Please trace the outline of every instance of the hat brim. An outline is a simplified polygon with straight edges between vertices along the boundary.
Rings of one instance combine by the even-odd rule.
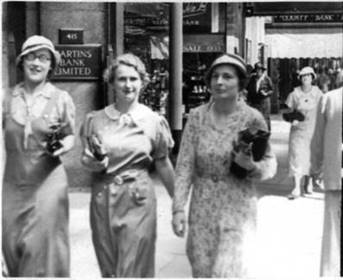
[[[61,58],[61,57],[60,53],[57,51],[47,46],[43,45],[39,45],[25,50],[18,55],[16,59],[16,65],[18,66],[21,61],[23,57],[29,53],[39,50],[43,49],[47,49],[48,50],[53,54],[55,62],[55,69],[60,62]]]
[[[312,75],[313,80],[315,80],[317,77],[315,73],[309,72],[307,73],[302,73],[298,75],[298,79],[301,80],[301,77],[305,75],[309,75],[308,74]]]

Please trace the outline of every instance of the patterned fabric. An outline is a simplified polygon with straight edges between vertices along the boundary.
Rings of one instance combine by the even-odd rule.
[[[233,141],[237,140],[238,132],[248,127],[254,127],[265,130],[267,129],[264,119],[258,111],[246,105],[244,101],[240,101],[236,111],[229,116],[227,120],[226,129],[219,129],[213,119],[211,113],[211,103],[199,107],[191,111],[183,135],[176,170],[176,176],[175,193],[173,203],[173,211],[182,211],[186,205],[191,186],[193,185],[189,217],[189,228],[187,244],[187,254],[192,266],[194,277],[242,277],[249,274],[248,269],[253,252],[255,227],[256,223],[256,194],[252,181],[266,179],[272,177],[276,171],[276,160],[269,146],[265,155],[261,161],[256,163],[256,168],[250,173],[248,178],[243,180],[236,179],[229,171]]]
[[[318,87],[312,85],[312,90],[307,93],[303,92],[300,87],[296,87],[292,93],[290,93],[286,101],[286,105],[291,109],[300,111],[305,116],[305,120],[296,125],[292,125],[291,127],[289,139],[289,176],[298,176],[309,175],[310,171],[310,147],[315,127],[317,110],[320,98],[321,98],[322,94]]]

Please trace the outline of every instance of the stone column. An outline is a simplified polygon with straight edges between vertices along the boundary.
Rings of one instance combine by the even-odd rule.
[[[102,54],[107,46],[106,27],[106,3],[102,2],[54,2],[40,2],[40,26],[41,34],[51,39],[54,44],[58,44],[59,28],[80,28],[84,30],[84,44],[102,44]],[[80,161],[81,153],[81,144],[78,135],[80,126],[86,115],[90,111],[103,108],[106,96],[103,87],[102,80],[96,81],[86,81],[77,80],[73,81],[60,81],[54,83],[56,86],[69,92],[76,106],[76,144],[73,150],[66,155],[63,159],[65,165],[69,176],[71,186],[76,187],[88,187],[90,182],[90,176],[81,165]],[[106,67],[104,54],[102,60],[102,68]]]

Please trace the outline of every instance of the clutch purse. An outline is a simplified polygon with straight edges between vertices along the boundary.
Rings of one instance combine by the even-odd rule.
[[[268,141],[271,133],[263,130],[259,130],[255,133],[251,133],[248,127],[247,129],[240,131],[238,137],[238,147],[242,146],[246,146],[251,144],[251,150],[252,156],[254,161],[260,161],[265,154],[268,146]],[[230,167],[230,172],[236,176],[237,178],[242,179],[246,178],[248,174],[248,170],[240,166],[236,162],[232,161]]]
[[[305,120],[305,116],[299,111],[295,110],[293,112],[285,113],[282,114],[284,120],[288,122],[293,122],[294,120],[303,121]]]
[[[61,125],[53,125],[49,128],[53,131],[47,135],[47,140],[46,138],[47,144],[46,148],[49,153],[53,154],[54,152],[62,147],[62,145],[60,141],[63,138],[61,133],[60,132]]]

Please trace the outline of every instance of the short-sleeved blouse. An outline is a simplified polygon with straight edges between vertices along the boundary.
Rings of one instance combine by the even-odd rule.
[[[5,98],[3,108],[3,120],[7,116],[11,116],[18,124],[25,125],[29,118],[34,119],[40,117],[46,118],[42,114],[48,102],[52,97],[54,93],[58,92],[58,98],[56,98],[56,102],[49,112],[49,124],[55,124],[59,122],[63,122],[63,130],[66,135],[75,133],[75,107],[71,97],[67,92],[60,89],[48,82],[44,86],[39,92],[34,93],[32,104],[30,107],[25,100],[25,91],[24,84],[20,83],[15,86]]]
[[[55,164],[60,164],[60,159],[51,156],[46,149],[47,137],[52,132],[51,125],[60,125],[59,131],[61,138],[74,134],[75,114],[75,107],[71,97],[68,93],[54,86],[50,83],[46,83],[39,92],[35,92],[29,104],[25,98],[26,94],[24,84],[20,83],[13,88],[5,97],[3,107],[3,125],[7,158],[4,177],[7,182],[20,183],[35,183],[39,178],[44,177]]]
[[[167,121],[156,113],[144,105],[139,104],[132,110],[128,113],[123,114],[114,108],[116,107],[112,104],[99,111],[94,111],[88,114],[81,128],[80,133],[84,149],[82,163],[95,171],[99,171],[99,163],[90,152],[88,141],[88,137],[92,135],[96,135],[104,147],[108,156],[108,163],[102,166],[106,174],[114,173],[131,168],[148,168],[155,159],[159,159],[168,155],[170,149],[174,144]]]

